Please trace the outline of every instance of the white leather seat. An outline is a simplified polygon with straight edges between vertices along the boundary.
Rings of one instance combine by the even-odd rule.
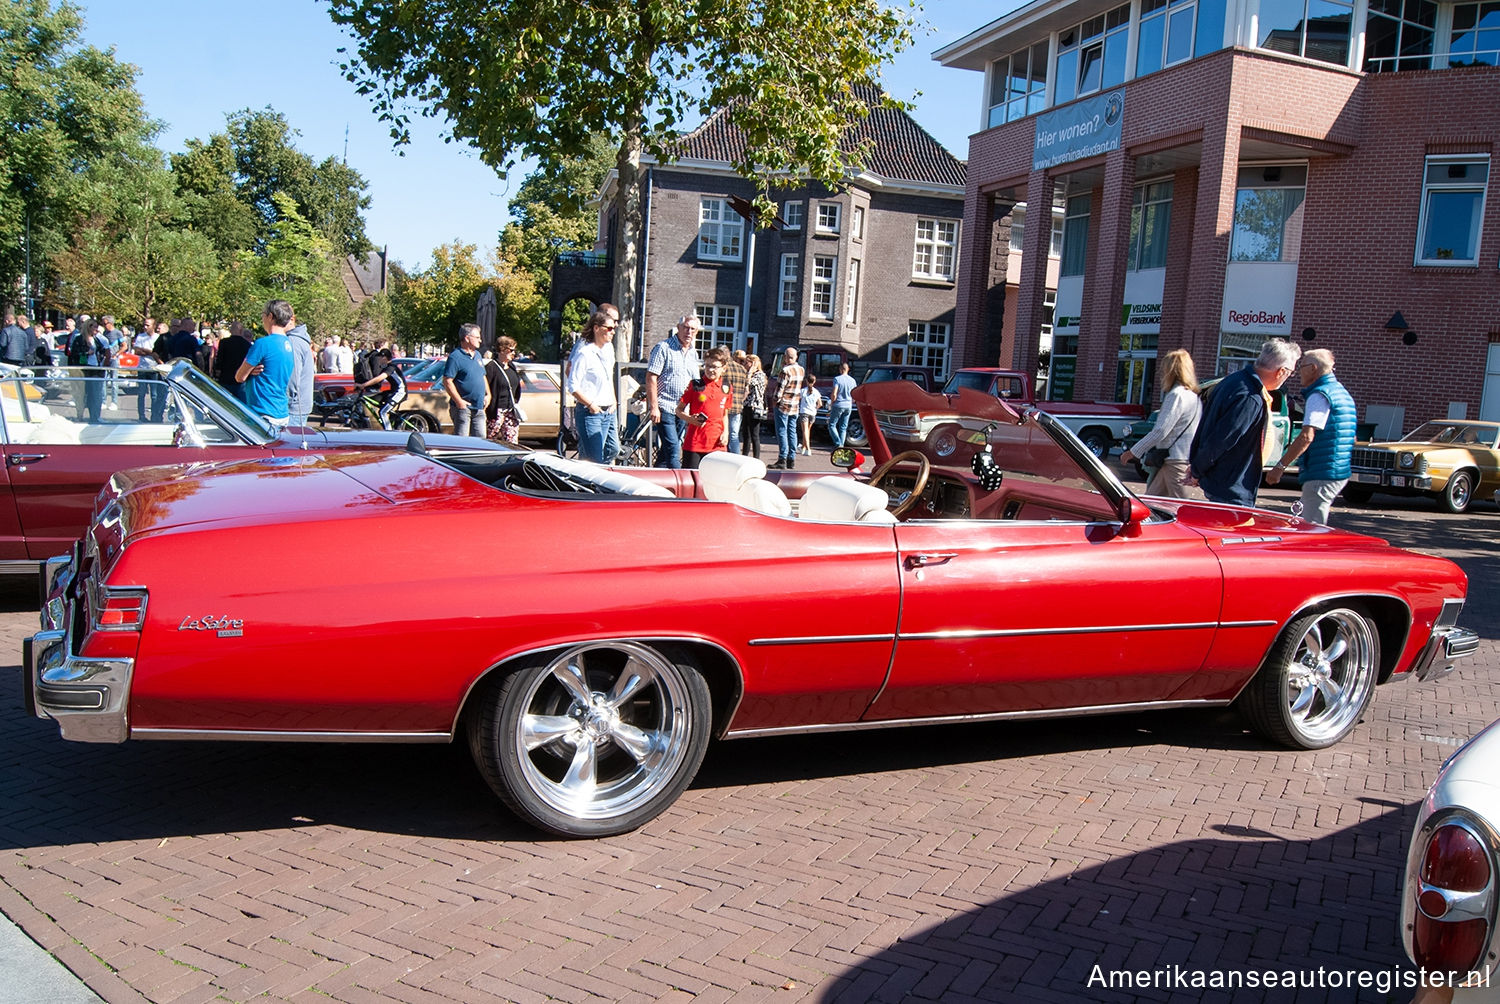
[[[758,459],[722,451],[709,453],[701,458],[698,470],[704,497],[711,501],[735,501],[741,487],[749,480],[764,478],[766,471],[765,463]]]
[[[896,523],[896,518],[887,509],[889,496],[880,488],[846,478],[831,476],[817,479],[808,487],[799,504],[799,518],[820,521],[847,522]]]
[[[734,502],[758,512],[788,517],[792,512],[791,504],[779,487],[765,479],[766,466],[758,459],[717,450],[701,458],[698,470],[700,484],[705,498],[711,501]]]

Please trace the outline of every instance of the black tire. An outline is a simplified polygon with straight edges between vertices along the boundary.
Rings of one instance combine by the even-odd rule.
[[[846,436],[846,445],[861,448],[868,448],[868,440],[861,420],[857,413],[851,417]]]
[[[1346,484],[1340,494],[1348,503],[1356,505],[1365,505],[1369,503],[1375,491],[1367,486]]]
[[[426,433],[436,432],[438,427],[436,423],[425,413],[409,411],[407,412],[398,412],[392,416],[394,429],[398,431]]]
[[[1371,620],[1359,610],[1342,607],[1306,614],[1290,622],[1236,703],[1253,729],[1272,741],[1296,749],[1320,749],[1337,743],[1358,725],[1371,699],[1379,672],[1379,636]]]
[[[1439,501],[1447,512],[1458,514],[1467,511],[1473,499],[1473,492],[1475,480],[1474,473],[1468,469],[1452,473],[1445,488],[1439,495]]]
[[[538,657],[495,679],[478,694],[478,713],[470,717],[468,735],[472,755],[487,783],[518,817],[548,832],[571,837],[599,837],[632,831],[660,814],[679,797],[701,765],[711,729],[710,693],[703,677],[680,652],[661,650],[631,640],[586,643]]]
[[[1083,443],[1094,455],[1102,460],[1106,457],[1113,444],[1112,438],[1105,432],[1096,428],[1091,428],[1083,430],[1079,437]]]

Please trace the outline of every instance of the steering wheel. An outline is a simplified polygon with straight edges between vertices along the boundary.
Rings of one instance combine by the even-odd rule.
[[[908,450],[892,456],[873,471],[868,482],[872,487],[877,487],[898,463],[915,460],[919,465],[914,486],[905,498],[899,501],[890,511],[896,516],[902,515],[915,505],[924,490],[931,473],[931,463],[922,452],[914,450]],[[891,495],[893,500],[898,496]]]

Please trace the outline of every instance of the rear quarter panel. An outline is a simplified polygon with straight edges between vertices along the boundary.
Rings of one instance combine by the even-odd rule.
[[[812,642],[801,645],[751,645],[756,637],[817,638],[832,634],[894,632],[898,585],[891,526],[809,524],[756,514],[729,504],[690,501],[566,502],[512,497],[478,485],[461,499],[362,504],[346,516],[167,533],[132,543],[116,566],[112,582],[147,584],[151,597],[132,690],[131,725],[140,728],[446,733],[474,682],[491,667],[526,653],[590,639],[697,638],[727,653],[745,680],[736,726],[751,727],[857,719],[877,690],[889,665],[891,642]],[[243,622],[239,635],[183,627],[205,618]]]

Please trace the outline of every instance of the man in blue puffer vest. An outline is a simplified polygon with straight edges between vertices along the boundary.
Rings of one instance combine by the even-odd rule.
[[[1350,462],[1356,434],[1356,406],[1350,394],[1333,375],[1334,357],[1329,349],[1313,349],[1303,354],[1298,367],[1299,379],[1304,389],[1305,410],[1301,431],[1266,478],[1269,483],[1276,484],[1289,465],[1302,458],[1299,474],[1304,520],[1327,524],[1331,505],[1350,478]]]

